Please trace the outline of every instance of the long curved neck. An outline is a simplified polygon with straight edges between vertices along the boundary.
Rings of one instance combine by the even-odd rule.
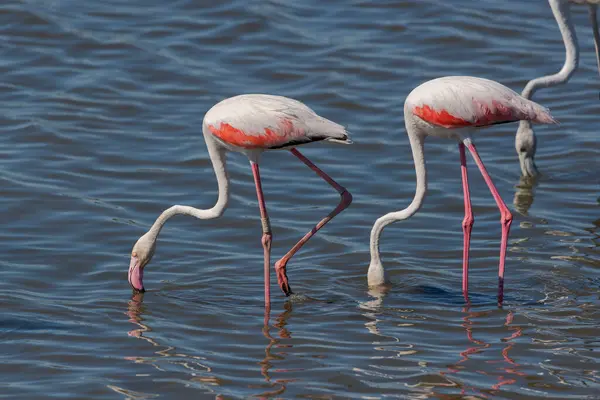
[[[600,33],[598,25],[597,16],[597,4],[590,4],[589,7],[591,24],[592,24],[594,42],[596,54],[597,63],[600,74]]]
[[[416,189],[414,197],[410,205],[401,211],[388,213],[377,219],[371,231],[370,240],[370,247],[371,261],[368,275],[370,285],[383,284],[385,279],[379,252],[379,243],[382,232],[385,226],[397,221],[408,219],[418,211],[423,203],[427,189],[427,179],[423,143],[425,138],[414,124],[411,113],[405,107],[405,122],[414,161],[416,176]]]
[[[216,203],[211,209],[199,209],[189,206],[175,205],[162,212],[156,220],[148,232],[151,236],[151,240],[155,241],[167,220],[176,215],[182,214],[192,216],[199,219],[212,219],[220,217],[227,207],[229,199],[229,179],[226,168],[225,150],[218,147],[215,142],[207,138],[206,143],[214,171],[216,176],[218,187],[218,198]]]
[[[565,62],[561,70],[555,74],[541,77],[534,79],[528,82],[522,93],[523,97],[530,99],[538,88],[552,86],[566,82],[572,76],[578,65],[579,53],[579,49],[575,30],[571,20],[570,7],[567,0],[548,0],[560,30],[566,50]]]

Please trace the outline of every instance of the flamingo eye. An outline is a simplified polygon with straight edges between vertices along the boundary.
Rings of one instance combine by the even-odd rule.
[[[137,253],[136,252],[132,252],[132,257],[137,257]]]

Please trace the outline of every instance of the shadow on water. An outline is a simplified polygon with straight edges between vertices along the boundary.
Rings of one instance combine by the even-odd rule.
[[[59,324],[50,320],[40,319],[33,319],[11,318],[6,318],[0,319],[0,338],[1,338],[12,333],[35,332],[43,331],[52,332],[72,330],[72,326],[68,324]]]
[[[385,285],[374,287],[370,287],[368,291],[369,296],[374,298],[381,302],[386,295],[393,293],[403,296],[409,295],[420,302],[435,304],[453,305],[463,307],[468,301],[468,304],[479,306],[496,306],[500,305],[496,294],[469,291],[467,299],[461,290],[454,290],[444,287],[418,283],[416,279],[410,279],[399,283],[395,282],[389,283]]]
[[[470,304],[474,304],[478,306],[485,305],[497,304],[497,298],[493,295],[489,295],[478,293],[469,292],[469,296],[468,300],[465,300],[463,293],[458,291],[453,291],[438,287],[429,285],[419,285],[410,288],[409,293],[419,296],[419,300],[430,303],[436,303],[461,306],[465,304],[466,301]]]

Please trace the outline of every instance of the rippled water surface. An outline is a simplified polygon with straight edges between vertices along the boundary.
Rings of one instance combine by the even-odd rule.
[[[474,212],[470,304],[460,293],[463,204],[457,144],[433,138],[426,145],[431,190],[422,211],[410,220],[387,227],[382,242],[383,257],[393,283],[388,293],[367,291],[368,235],[375,218],[406,206],[414,194],[414,170],[401,112],[405,96],[420,82],[443,75],[467,74],[495,79],[518,91],[533,77],[559,70],[564,60],[564,47],[546,1],[253,0],[207,1],[103,0],[4,0],[0,6],[0,210],[0,398],[150,399],[155,398],[442,398],[598,398],[600,391],[599,233],[600,86],[586,7],[574,8],[582,55],[579,69],[569,84],[537,92],[536,100],[551,108],[561,125],[537,128],[539,143],[537,161],[543,176],[536,182],[521,181],[514,145],[515,124],[501,125],[482,132],[477,141],[481,155],[515,218],[509,243],[505,304],[498,308],[495,295],[500,229],[498,211],[474,164],[469,161]],[[273,93],[300,99],[324,116],[344,124],[353,132],[354,145],[315,144],[304,147],[304,153],[354,194],[354,203],[307,244],[287,267],[295,297],[286,299],[274,283],[271,315],[265,325],[259,215],[254,186],[246,157],[229,154],[233,193],[229,208],[220,220],[171,219],[161,235],[155,257],[146,270],[146,294],[133,296],[126,280],[131,246],[164,208],[176,203],[208,208],[216,201],[216,184],[201,133],[202,115],[217,101],[239,93]],[[274,232],[273,256],[276,261],[317,221],[337,205],[339,195],[285,150],[263,156],[263,183]]]

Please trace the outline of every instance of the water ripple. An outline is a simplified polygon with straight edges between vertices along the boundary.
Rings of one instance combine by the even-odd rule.
[[[106,398],[240,398],[244,397],[367,398],[593,398],[600,387],[597,352],[599,239],[598,198],[597,72],[586,7],[573,8],[582,54],[580,68],[568,84],[536,93],[536,99],[550,107],[561,123],[558,127],[538,127],[538,163],[543,175],[538,181],[520,180],[511,124],[493,127],[477,138],[481,153],[504,199],[516,212],[509,245],[505,304],[500,309],[495,301],[500,230],[497,208],[476,168],[469,163],[475,223],[472,242],[469,303],[460,292],[463,206],[457,146],[441,139],[427,142],[430,191],[422,211],[410,220],[387,227],[380,245],[392,285],[379,291],[366,290],[369,230],[377,216],[408,206],[414,192],[414,171],[401,113],[405,97],[419,82],[442,75],[475,75],[495,79],[519,91],[530,78],[558,71],[564,60],[564,48],[548,4],[451,1],[336,0],[325,3],[313,0],[229,1],[219,3],[140,1],[10,0],[0,5],[0,98],[4,107],[0,145],[1,216],[0,302],[6,311],[0,321],[2,394],[9,397]],[[146,274],[147,293],[132,296],[125,277],[131,246],[162,210],[175,203],[209,208],[217,198],[217,186],[200,130],[204,112],[224,97],[254,92],[287,95],[306,102],[319,113],[349,126],[355,146],[306,145],[304,153],[354,194],[354,204],[320,232],[287,266],[295,296],[286,299],[274,284],[272,313],[264,315],[259,208],[247,160],[236,153],[228,157],[233,190],[230,207],[222,218],[208,222],[178,217],[167,223]],[[273,256],[275,261],[339,202],[339,195],[285,151],[265,155],[261,168],[274,234]]]

